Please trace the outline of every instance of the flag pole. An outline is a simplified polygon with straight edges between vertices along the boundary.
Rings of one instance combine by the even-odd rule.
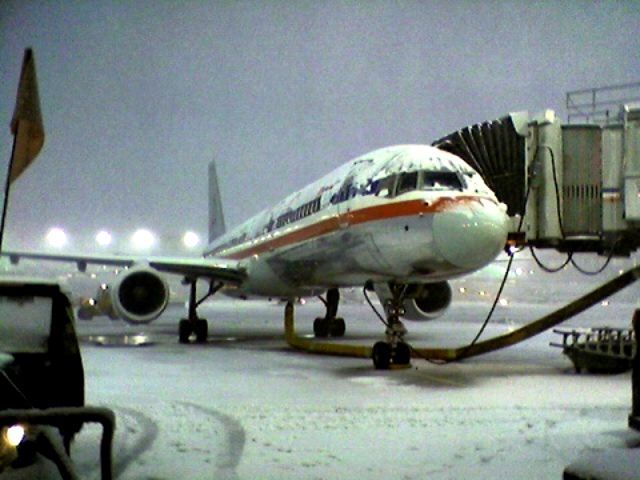
[[[14,137],[11,156],[9,162],[5,185],[2,212],[0,220],[0,252],[2,254],[5,228],[10,196],[11,184],[28,168],[40,151],[43,145],[45,136],[39,99],[34,57],[32,48],[26,48],[24,54],[19,81],[14,112],[11,121],[10,128]]]
[[[13,141],[12,150],[10,159],[6,176],[5,186],[4,193],[2,215],[0,221],[0,254],[3,250],[3,246],[5,226],[6,218],[8,209],[10,189],[11,183],[11,173],[13,170],[14,159],[17,141],[18,137],[18,133],[20,126],[18,121]]]

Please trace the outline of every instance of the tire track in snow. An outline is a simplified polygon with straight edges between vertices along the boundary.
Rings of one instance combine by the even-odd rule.
[[[155,421],[141,412],[133,409],[118,406],[114,408],[117,416],[116,431],[117,432],[119,422],[121,427],[123,423],[125,429],[132,428],[125,422],[118,421],[123,413],[128,416],[133,417],[141,429],[140,435],[132,446],[125,445],[125,447],[113,452],[114,456],[113,475],[114,478],[119,478],[134,461],[138,459],[141,455],[152,447],[159,433],[159,427]]]
[[[236,469],[240,463],[243,453],[246,440],[246,433],[241,423],[233,417],[216,410],[192,403],[188,402],[180,402],[181,404],[201,412],[213,418],[221,424],[225,430],[227,446],[217,455],[215,463],[216,473],[214,478],[225,480],[235,480],[239,479]]]

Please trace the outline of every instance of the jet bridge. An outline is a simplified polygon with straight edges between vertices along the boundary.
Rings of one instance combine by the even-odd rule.
[[[640,247],[640,83],[576,91],[567,94],[567,108],[570,120],[582,119],[583,123],[562,123],[551,109],[530,117],[527,112],[513,113],[499,119],[469,126],[435,141],[432,145],[458,155],[479,172],[501,201],[507,205],[512,221],[510,241],[513,245],[555,249],[564,252],[592,252],[602,255],[628,255]],[[617,116],[611,113],[617,103]]]

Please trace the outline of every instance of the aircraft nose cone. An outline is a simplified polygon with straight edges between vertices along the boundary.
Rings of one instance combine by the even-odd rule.
[[[479,201],[468,205],[460,205],[453,209],[436,214],[434,220],[434,239],[438,250],[445,260],[458,267],[466,269],[475,269],[480,268],[493,260],[505,246],[508,229],[508,218],[505,213],[498,205],[488,201]]]

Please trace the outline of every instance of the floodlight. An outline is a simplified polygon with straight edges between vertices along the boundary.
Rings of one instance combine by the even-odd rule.
[[[184,234],[183,239],[183,243],[186,248],[190,249],[194,248],[200,243],[200,239],[199,237],[195,232],[191,231],[188,231]]]
[[[65,232],[62,228],[56,227],[52,227],[48,232],[46,236],[46,241],[48,245],[57,248],[61,248],[67,244],[67,236]]]
[[[102,247],[106,247],[110,245],[112,242],[112,235],[108,232],[104,230],[103,230],[99,232],[98,232],[95,238],[97,244]]]
[[[141,228],[141,229],[136,230],[132,237],[132,242],[134,247],[138,249],[149,249],[155,245],[156,239],[153,233],[146,229]]]

